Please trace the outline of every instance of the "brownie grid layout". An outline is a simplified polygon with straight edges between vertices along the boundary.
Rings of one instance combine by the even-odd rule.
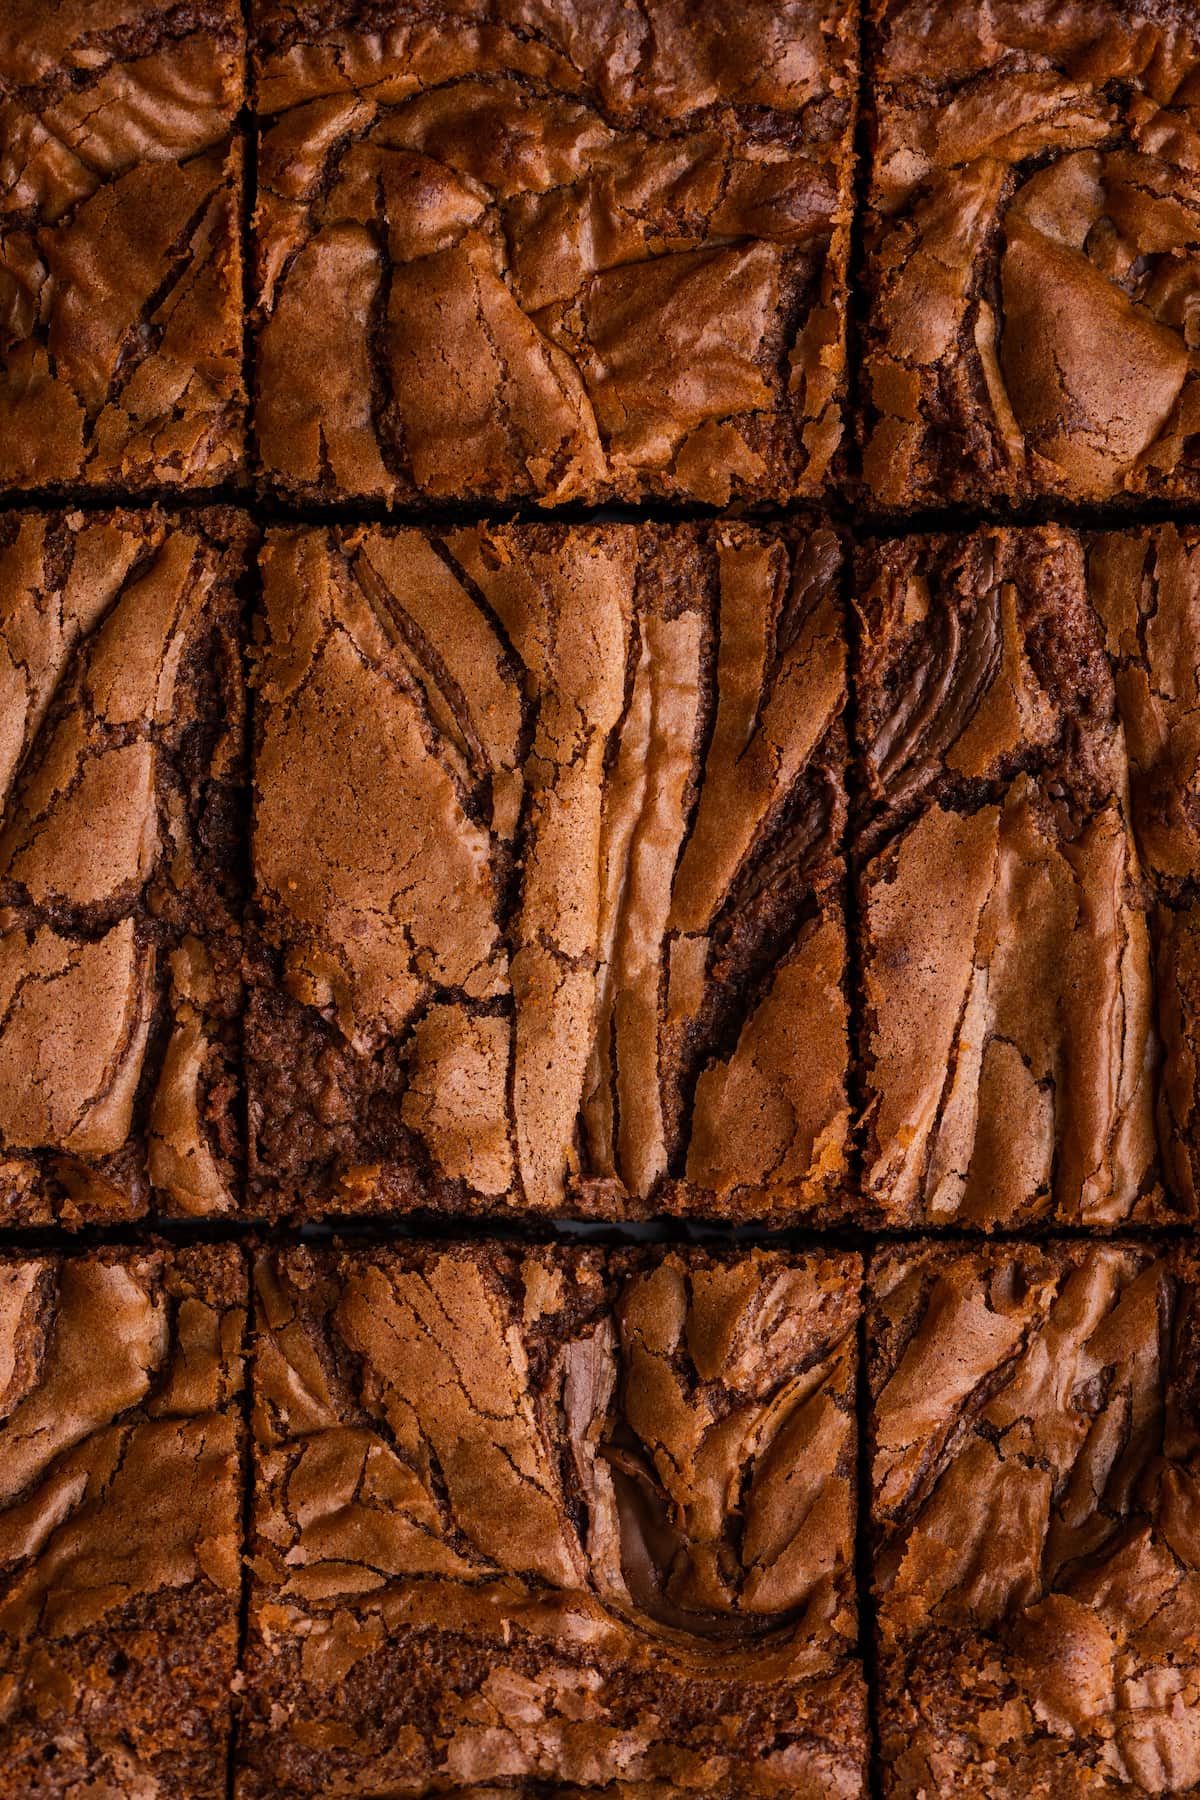
[[[544,0],[0,0],[0,1399],[0,1795],[26,1800],[458,1795],[458,1800],[775,1800],[832,1795],[1161,1795],[1200,1792],[1200,1073],[1200,540],[1196,402],[1200,34],[1191,0],[867,0],[860,6]]]

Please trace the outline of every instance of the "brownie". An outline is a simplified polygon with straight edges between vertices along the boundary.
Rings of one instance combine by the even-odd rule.
[[[865,1715],[852,1574],[855,1497],[854,1369],[860,1269],[856,1256],[586,1250],[557,1248],[406,1244],[347,1252],[298,1248],[262,1254],[257,1266],[252,1582],[237,1759],[239,1798],[440,1792],[478,1785],[651,1797],[853,1796],[864,1792]]]
[[[1200,879],[1200,529],[1166,523],[1134,530],[1096,533],[1089,543],[1088,589],[1103,626],[1106,649],[1112,664],[1129,759],[1133,819],[1143,864],[1164,896],[1183,897]]]
[[[14,1800],[121,1796],[184,1800],[222,1800],[226,1787],[240,1584],[241,1453],[244,1428],[239,1403],[247,1274],[241,1254],[229,1247],[170,1250],[148,1247],[75,1256],[10,1256],[0,1262],[0,1784]]]
[[[832,531],[609,524],[492,526],[445,531],[285,528],[268,535],[256,680],[252,944],[247,1016],[251,1207],[268,1215],[506,1209],[624,1218],[656,1212],[823,1217],[843,1206],[848,1143],[846,958],[842,902],[845,646],[835,587],[840,548]]]
[[[147,1212],[214,1214],[234,1207],[242,1162],[236,1076],[241,999],[240,918],[244,888],[244,700],[239,587],[250,552],[250,524],[229,509],[200,509],[178,518],[153,509],[137,512],[8,513],[0,522],[0,1223],[111,1221]]]
[[[1150,918],[1155,957],[1159,1033],[1164,1047],[1159,1103],[1159,1130],[1166,1178],[1180,1206],[1193,1218],[1200,1209],[1200,1077],[1195,1050],[1200,1041],[1200,531],[1163,523],[1134,531],[1097,533],[1089,543],[1089,591],[1103,625],[1128,752],[1132,814],[1143,865],[1154,885],[1158,902]]]
[[[399,6],[376,0],[257,0],[253,50],[258,152],[255,440],[268,487],[291,496],[572,500],[654,496],[720,503],[821,493],[839,461],[853,117],[857,90],[857,0],[704,1],[646,0],[635,9],[611,0],[414,0]]]
[[[874,146],[865,219],[864,476],[869,493],[884,508],[1053,496],[1096,503],[1145,496],[1200,498],[1200,391],[1193,319],[1200,300],[1200,23],[1193,0],[1002,0],[975,7],[956,0],[871,0],[869,86]]]
[[[879,1254],[871,1271],[870,1363],[880,1728],[884,1791],[891,1796],[1046,1796],[1183,1794],[1200,1788],[1200,1432],[1200,1265],[1194,1249],[1076,1242],[1066,1246],[1011,1243],[980,1249],[901,1246]]]
[[[242,148],[233,124],[243,100],[245,35],[236,0],[7,0],[0,21],[0,308],[0,487],[211,485],[235,477],[243,463]]]
[[[1161,1207],[1154,1143],[1156,1050],[1147,903],[1126,811],[1127,761],[1100,624],[1088,598],[1082,547],[1075,533],[1047,527],[885,541],[863,547],[855,569],[861,632],[857,671],[857,729],[865,793],[855,844],[863,1015],[859,1047],[865,1096],[864,1197],[887,1223],[1017,1226],[1039,1218],[1089,1226],[1155,1216]]]

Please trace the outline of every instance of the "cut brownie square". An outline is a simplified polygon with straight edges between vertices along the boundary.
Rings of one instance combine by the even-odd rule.
[[[114,1219],[146,1212],[215,1213],[235,1205],[241,1155],[235,1076],[241,989],[240,913],[243,889],[244,697],[239,586],[250,551],[250,524],[233,511],[209,509],[174,519],[158,511],[8,515],[0,524],[0,1220],[7,1225]]]
[[[1157,888],[1158,902],[1152,917],[1157,979],[1158,1027],[1165,1048],[1159,1100],[1159,1132],[1167,1180],[1180,1206],[1193,1216],[1200,1210],[1200,939],[1200,531],[1164,523],[1143,530],[1097,534],[1091,541],[1088,566],[1089,590],[1103,624],[1129,756],[1132,816],[1143,863]]]
[[[862,431],[866,486],[886,508],[1046,494],[1094,502],[1143,495],[1200,497],[1200,385],[1194,317],[1200,302],[1200,25],[1193,0],[994,0],[984,8],[950,0],[872,0],[873,55],[869,73],[874,149],[865,232],[868,298]]]
[[[244,92],[244,32],[238,0],[177,4],[172,0],[7,0],[0,23],[0,133],[6,148],[0,178],[0,487],[210,485],[238,474],[243,461],[244,418],[242,290],[240,243],[242,149],[233,127]]]
[[[1200,1264],[1194,1251],[1111,1244],[1037,1247],[1012,1243],[980,1250],[904,1246],[881,1254],[872,1268],[869,1320],[881,1734],[885,1792],[893,1796],[1165,1795],[1197,1792],[1200,1774]]]
[[[719,0],[648,0],[638,8],[562,0],[466,0],[450,9],[432,0],[392,8],[369,0],[328,0],[300,9],[282,0],[258,0],[254,49],[259,126],[255,440],[267,484],[293,495],[565,500],[657,496],[724,502],[819,494],[827,485],[841,439],[852,127],[857,83],[857,2],[745,0],[732,14]]]
[[[1137,530],[1096,534],[1089,543],[1088,582],[1091,598],[1103,625],[1129,757],[1133,822],[1143,863],[1162,893],[1180,895],[1200,879],[1200,529],[1163,524]]]
[[[854,1255],[810,1256],[409,1245],[342,1253],[304,1248],[264,1254],[258,1262],[253,1573],[236,1791],[245,1800],[339,1793],[433,1793],[484,1783],[598,1786],[617,1797],[847,1795],[862,1793],[866,1707],[856,1644],[853,1554],[856,1437],[853,1404],[860,1266]]]
[[[862,631],[857,681],[859,746],[867,798],[857,843],[864,1010],[865,1194],[890,1223],[957,1222],[989,1228],[1043,1218],[1095,1225],[1155,1214],[1161,1203],[1154,1144],[1155,1037],[1147,905],[1125,809],[1126,753],[1098,620],[1088,601],[1082,547],[1074,534],[1052,527],[887,541],[863,549],[856,568]]]
[[[847,1166],[847,1020],[840,842],[844,809],[844,639],[835,590],[840,548],[830,530],[771,536],[742,527],[607,526],[495,526],[446,532],[293,529],[273,532],[264,551],[265,615],[259,654],[253,854],[257,941],[247,1019],[252,1204],[270,1214],[526,1208],[615,1217],[657,1211],[792,1215],[836,1208]]]
[[[0,1260],[0,1781],[6,1794],[26,1800],[152,1795],[165,1800],[224,1800],[240,1587],[242,1333],[248,1287],[244,1259],[230,1247],[172,1250],[151,1248]]]

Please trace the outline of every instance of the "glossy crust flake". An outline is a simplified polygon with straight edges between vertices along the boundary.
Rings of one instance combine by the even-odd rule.
[[[256,1459],[253,1580],[239,1745],[239,1799],[514,1788],[638,1797],[854,1796],[863,1792],[864,1688],[854,1652],[854,1375],[858,1258],[615,1252],[408,1245],[354,1254],[293,1249],[260,1257],[254,1387]]]
[[[233,127],[244,91],[244,33],[238,0],[6,0],[0,24],[0,284],[0,487],[100,485],[123,489],[176,483],[195,487],[230,480],[242,467],[244,402],[241,252],[242,145]]]
[[[1046,495],[1101,502],[1140,496],[1200,498],[1200,341],[1194,324],[1200,295],[1200,22],[1189,0],[873,0],[869,60],[873,149],[866,227],[868,302],[862,435],[866,487],[885,508]]]
[[[1088,599],[1082,546],[1075,534],[1050,527],[876,543],[857,557],[856,590],[862,625],[857,675],[858,725],[867,803],[856,835],[864,1008],[865,1198],[888,1222],[1011,1226],[1037,1219],[1099,1225],[1160,1214],[1154,1120],[1157,1053],[1146,893],[1126,812],[1127,759],[1100,625]]]
[[[873,1309],[869,1322],[882,1751],[885,1791],[891,1796],[1051,1797],[1195,1793],[1200,1781],[1200,1267],[1192,1251],[1075,1243],[1069,1246],[1004,1245],[977,1252],[907,1247],[882,1253],[872,1270]]]
[[[625,1216],[652,1211],[809,1217],[840,1205],[847,1164],[847,1022],[840,847],[843,817],[845,648],[834,582],[840,551],[831,531],[765,534],[739,526],[666,527],[487,527],[446,532],[278,530],[264,546],[265,611],[258,650],[254,820],[255,954],[247,1027],[253,1208],[275,1213],[377,1212],[420,1206]]]
[[[0,1260],[0,1784],[20,1800],[75,1800],[79,1796],[128,1796],[143,1800],[222,1800],[226,1792],[231,1683],[236,1663],[240,1568],[242,1339],[248,1281],[243,1259],[233,1248],[145,1249],[62,1257],[43,1256]]]
[[[197,511],[180,518],[150,512],[10,514],[0,523],[0,1218],[5,1225],[114,1220],[146,1212],[214,1215],[235,1207],[241,1160],[237,1082],[245,713],[239,590],[252,536],[247,520],[228,510]]]
[[[402,6],[331,0],[306,8],[259,0],[254,50],[256,115],[259,119],[255,432],[260,469],[270,485],[305,496],[578,500],[659,496],[715,502],[820,494],[828,483],[841,443],[851,138],[857,82],[857,4],[808,0],[717,1],[471,0],[450,10],[428,0]]]

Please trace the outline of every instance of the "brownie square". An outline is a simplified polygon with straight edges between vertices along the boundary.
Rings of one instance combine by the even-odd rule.
[[[692,1211],[723,1217],[821,1215],[840,1205],[847,1164],[847,1021],[842,883],[845,651],[835,586],[840,550],[831,531],[769,535],[741,527],[487,526],[434,533],[373,528],[275,530],[263,550],[265,609],[257,655],[253,948],[247,1024],[252,1206],[266,1213],[525,1210],[613,1217]]]
[[[853,1400],[860,1265],[854,1255],[710,1254],[409,1244],[345,1252],[299,1248],[262,1254],[257,1266],[253,1568],[236,1791],[242,1800],[350,1793],[443,1792],[494,1781],[519,1792],[597,1787],[614,1796],[856,1795],[863,1792],[866,1705],[854,1637],[855,1426]]]
[[[211,1215],[234,1207],[243,1162],[235,1077],[241,1002],[240,918],[244,887],[245,690],[241,651],[241,584],[250,552],[250,523],[232,510],[200,509],[177,519],[162,512],[10,513],[0,523],[0,1222],[10,1225],[121,1219],[148,1211]]]
[[[860,1050],[864,1074],[865,1197],[889,1224],[956,1223],[989,1228],[1046,1219],[1088,1226],[1154,1216],[1164,1208],[1156,1173],[1154,1118],[1156,1049],[1147,903],[1126,814],[1127,758],[1099,622],[1089,602],[1082,547],[1074,533],[1048,527],[886,541],[863,548],[855,575],[862,626],[857,676],[857,723],[866,801],[855,841],[864,1011]]]
[[[231,1680],[236,1664],[240,1572],[242,1339],[248,1276],[242,1256],[231,1247],[170,1250],[148,1247],[75,1256],[10,1256],[0,1261],[0,1751],[4,1793],[24,1799],[159,1795],[164,1800],[221,1800],[227,1791]]]
[[[6,0],[0,25],[0,293],[0,487],[211,485],[237,476],[243,463],[242,148],[233,126],[244,95],[244,30],[238,0],[181,5],[163,0]]]
[[[255,103],[259,121],[255,432],[260,469],[269,488],[295,496],[569,501],[661,497],[720,503],[820,494],[839,460],[845,363],[844,326],[853,122],[857,84],[857,4],[748,0],[732,12],[718,0],[576,5],[575,0],[421,0],[395,7],[372,0],[327,0],[299,9],[283,0],[258,0],[254,39]]]
[[[1106,649],[1112,666],[1129,759],[1132,815],[1142,862],[1162,893],[1179,897],[1200,879],[1200,530],[1167,523],[1138,529],[1094,534],[1088,545],[1088,590],[1102,624]]]
[[[963,1795],[990,1797],[1194,1793],[1200,1783],[1200,1434],[1200,1264],[1193,1249],[1076,1243],[1044,1247],[1013,1243],[975,1250],[905,1246],[878,1255],[871,1272],[870,1365],[880,1730],[885,1792],[893,1796]]]
[[[984,8],[949,0],[871,0],[869,77],[874,147],[865,226],[867,303],[862,435],[866,487],[884,508],[1054,495],[1078,501],[1115,501],[1143,495],[1195,500],[1200,493],[1200,397],[1194,316],[1200,300],[1200,26],[1193,0],[995,0]]]
[[[1193,1217],[1200,1211],[1200,1070],[1196,1069],[1200,1034],[1200,531],[1163,523],[1135,531],[1098,533],[1089,542],[1088,589],[1103,626],[1128,752],[1132,816],[1142,860],[1158,896],[1150,921],[1155,951],[1158,1029],[1164,1047],[1158,1109],[1165,1177],[1180,1207]]]

